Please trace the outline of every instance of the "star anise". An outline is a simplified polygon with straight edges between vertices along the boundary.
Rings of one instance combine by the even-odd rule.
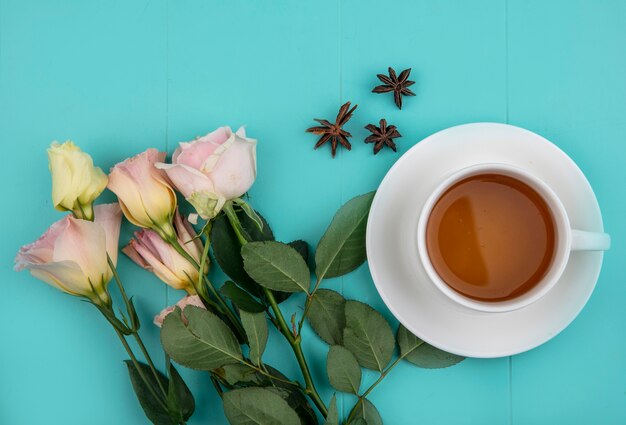
[[[381,119],[378,127],[372,124],[368,124],[365,128],[373,133],[365,139],[365,143],[374,143],[374,154],[376,154],[386,145],[396,152],[396,144],[392,139],[402,137],[395,125],[387,125],[386,119]]]
[[[314,133],[321,136],[317,143],[315,144],[314,149],[316,149],[330,140],[332,157],[335,157],[338,145],[340,144],[350,151],[351,149],[351,144],[346,139],[353,136],[342,128],[352,116],[354,111],[358,105],[356,105],[350,109],[351,102],[347,102],[340,108],[334,124],[324,119],[313,119],[322,125],[308,128],[306,132]]]
[[[411,71],[411,68],[403,70],[398,77],[393,68],[389,67],[388,70],[389,76],[378,74],[377,76],[380,81],[385,84],[377,86],[371,91],[375,93],[384,93],[394,91],[394,101],[400,110],[402,107],[402,96],[415,96],[415,93],[407,88],[416,82],[408,80],[409,75]]]

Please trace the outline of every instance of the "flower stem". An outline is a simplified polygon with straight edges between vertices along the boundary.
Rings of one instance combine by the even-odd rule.
[[[208,229],[202,229],[205,234],[205,241],[202,255],[200,263],[200,270],[198,274],[198,278],[197,287],[198,289],[203,287],[204,272],[208,259],[210,244],[210,228]],[[207,226],[211,226],[208,223]]]
[[[306,317],[308,313],[314,297],[319,287],[322,280],[322,278],[318,278],[314,287],[310,294],[307,294],[307,299],[306,299],[304,311],[298,325],[298,335],[300,335],[302,330],[303,325]]]
[[[242,246],[249,242],[249,237],[243,228],[240,221],[235,212],[233,206],[232,202],[226,202],[223,208],[223,210],[225,213],[231,226],[235,233],[239,241]]]
[[[264,287],[264,293],[274,312],[280,332],[284,335],[291,347],[302,371],[306,386],[304,390],[314,403],[320,412],[325,418],[327,415],[327,409],[318,392],[312,379],[309,368],[304,355],[301,345],[301,339],[300,335],[294,336],[291,332],[274,297],[273,293]]]
[[[165,390],[157,372],[157,370],[138,332],[137,331],[132,333],[145,358],[149,365],[161,391],[167,399],[167,391]]]
[[[107,252],[107,261],[112,273],[117,286],[122,296],[127,312],[132,321],[132,316],[130,302],[120,278],[115,265]]]
[[[347,419],[346,425],[350,424],[358,408],[363,402],[363,401],[376,387],[400,362],[402,360],[414,350],[418,347],[417,346],[412,348],[400,356],[386,369],[382,372],[378,378],[362,395],[358,396],[358,400]]]
[[[126,350],[133,364],[142,380],[152,395],[162,408],[166,411],[168,411],[167,407],[149,382],[142,369],[131,348],[125,338],[118,329],[114,328],[122,344]],[[157,378],[157,382],[159,381]]]
[[[267,371],[264,367],[259,367],[245,360],[241,360],[241,363],[249,367],[259,373],[269,378],[273,381],[277,381],[303,389],[302,385],[298,382],[296,382],[286,379],[273,375]]]
[[[131,322],[131,331],[147,362],[161,391],[165,398],[167,398],[167,393],[160,379],[155,366],[138,332],[139,325],[134,323],[134,307],[132,307],[115,265],[109,255],[107,253],[107,259],[108,263],[121,294],[128,314]]]
[[[287,340],[293,351],[302,372],[306,387],[304,388],[304,392],[309,396],[320,412],[325,418],[327,415],[327,409],[318,392],[312,379],[309,368],[302,350],[300,335],[296,336],[293,335],[270,289],[263,288],[265,296],[273,311],[278,328]],[[242,246],[249,242],[238,218],[231,204],[227,203],[223,209],[239,241]]]
[[[203,276],[205,282],[210,291],[217,301],[220,312],[226,315],[229,320],[243,338],[245,341],[245,332],[239,320],[233,312],[227,305],[208,278],[204,274],[200,268],[200,264],[181,246],[177,239],[173,238],[165,241],[172,245],[176,251],[198,270],[201,276]]]

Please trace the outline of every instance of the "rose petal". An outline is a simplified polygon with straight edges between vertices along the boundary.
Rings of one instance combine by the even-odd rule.
[[[53,257],[54,243],[58,237],[69,225],[70,216],[67,216],[62,219],[52,224],[48,230],[38,239],[34,242],[26,245],[21,248],[16,256],[14,270],[19,271],[34,264],[41,264],[53,261]]]
[[[31,274],[35,277],[63,291],[76,296],[85,296],[89,297],[99,282],[94,283],[94,288],[90,285],[89,281],[78,264],[72,261],[63,261],[36,265],[29,267]]]
[[[180,300],[173,306],[169,306],[162,310],[154,319],[154,324],[159,327],[161,327],[166,317],[175,310],[176,307],[178,307],[182,310],[181,317],[184,323],[187,323],[187,320],[184,315],[184,308],[189,305],[195,306],[204,309],[206,309],[199,296],[195,295],[188,295]]]
[[[106,250],[114,265],[116,265],[118,256],[120,230],[122,213],[118,203],[112,203],[108,204],[102,204],[94,206],[94,221],[102,227],[104,231],[106,239]]]
[[[153,228],[169,221],[176,206],[176,199],[175,194],[163,172],[155,167],[155,163],[165,160],[165,153],[153,149],[149,149],[144,152],[118,164],[111,169],[108,187],[118,196],[122,210],[128,219],[135,224],[141,227]]]
[[[173,164],[157,163],[156,167],[165,171],[165,172],[172,183],[181,194],[186,198],[190,198],[193,193],[204,191],[213,193],[215,191],[213,183],[209,177],[198,170],[183,164]]]
[[[55,208],[62,210],[77,210],[81,207],[88,207],[104,189],[107,183],[107,178],[100,168],[94,167],[92,158],[72,142],[68,141],[62,144],[54,142],[48,150],[49,166],[52,177],[52,197]]]
[[[134,262],[141,267],[148,270],[150,266],[138,252],[136,246],[138,242],[132,238],[128,243],[129,244],[122,248],[122,252],[130,258]]]
[[[154,317],[154,324],[160,328],[162,326],[164,319],[176,308],[173,306],[169,306],[162,310],[158,315]]]
[[[202,243],[199,238],[193,238],[196,236],[196,232],[189,222],[177,211],[174,218],[174,225],[176,229],[179,241],[179,242],[192,257],[198,262],[200,262],[203,249]]]
[[[184,311],[184,308],[189,305],[201,308],[206,310],[206,308],[203,303],[201,299],[198,295],[188,295],[183,298],[176,303],[176,305]]]
[[[176,289],[184,289],[188,284],[188,280],[182,280],[175,274],[175,270],[168,268],[161,260],[158,256],[144,245],[140,243],[134,243],[133,247],[137,253],[141,256],[147,266],[145,268],[155,274],[157,277],[170,286]]]
[[[110,276],[110,271],[107,260],[106,243],[106,236],[103,227],[97,223],[78,219],[70,218],[69,225],[65,229],[58,237],[55,242],[53,256],[53,262],[71,261],[77,263],[85,276],[91,281],[93,285],[97,285],[103,281],[108,281],[107,276]]]
[[[220,155],[209,174],[214,184],[216,191],[227,199],[233,199],[241,196],[248,191],[254,182],[256,175],[256,140],[252,139],[245,139],[237,136],[232,144],[225,149]]]

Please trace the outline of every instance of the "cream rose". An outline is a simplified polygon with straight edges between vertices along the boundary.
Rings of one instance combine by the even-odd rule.
[[[76,217],[93,221],[93,202],[107,186],[107,177],[100,168],[94,167],[92,159],[89,155],[83,152],[71,140],[61,144],[54,142],[48,150],[49,166],[52,177],[52,199],[55,208],[62,211],[72,211]]]

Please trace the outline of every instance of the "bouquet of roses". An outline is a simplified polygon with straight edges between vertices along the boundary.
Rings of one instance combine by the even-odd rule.
[[[395,335],[385,318],[365,303],[347,299],[331,289],[319,289],[322,281],[347,274],[366,261],[365,244],[366,223],[373,192],[354,198],[341,207],[318,243],[314,256],[310,256],[308,243],[299,240],[288,243],[276,242],[267,221],[242,198],[256,179],[256,140],[247,138],[242,128],[236,132],[225,126],[191,142],[181,143],[167,164],[166,153],[151,148],[114,166],[108,176],[72,142],[54,143],[48,151],[52,182],[52,197],[55,208],[71,213],[51,226],[37,241],[22,248],[16,258],[15,270],[28,269],[32,275],[62,291],[90,302],[111,325],[131,358],[126,363],[134,391],[148,419],[155,424],[185,424],[195,410],[193,395],[171,362],[209,374],[213,386],[222,399],[225,414],[231,424],[319,424],[382,424],[382,418],[367,396],[402,359],[425,368],[447,367],[463,359],[430,346],[400,326]],[[186,292],[179,302],[156,315],[155,324],[161,327],[161,342],[167,356],[163,373],[157,369],[140,336],[140,320],[116,268],[122,215],[140,229],[121,251],[172,288]],[[302,348],[302,330],[307,322],[320,338],[330,345],[326,367],[330,384],[338,391],[356,395],[356,403],[346,418],[339,418],[335,396],[327,403],[319,395]],[[263,360],[270,325],[275,327],[285,339],[300,368],[302,377],[289,378]],[[304,304],[301,314],[285,315],[280,304],[293,294],[300,294]],[[209,276],[215,261],[232,280],[217,287]],[[369,387],[361,389],[361,367],[378,371],[379,378]],[[117,195],[118,203],[93,205],[106,187]],[[116,309],[108,286],[114,279],[123,309]],[[179,211],[177,192],[195,211],[186,217]],[[141,352],[142,361],[129,344],[132,338]],[[399,353],[392,363],[397,346]]]

